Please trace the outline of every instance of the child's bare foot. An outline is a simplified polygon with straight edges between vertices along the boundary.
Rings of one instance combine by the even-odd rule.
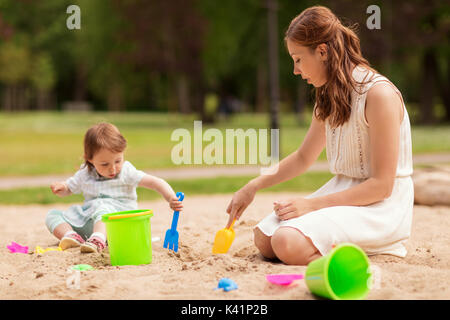
[[[59,248],[60,246],[62,250],[65,250],[69,248],[78,247],[84,243],[85,243],[84,239],[81,236],[75,232],[67,232],[61,240],[59,244]]]
[[[97,252],[99,253],[105,249],[106,245],[105,241],[99,237],[95,236],[91,236],[86,242],[81,245],[80,251],[83,253],[90,253]]]

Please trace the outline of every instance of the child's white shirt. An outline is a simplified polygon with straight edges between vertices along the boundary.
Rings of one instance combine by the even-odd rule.
[[[85,224],[94,213],[101,211],[105,213],[137,209],[137,196],[136,189],[139,183],[146,173],[135,168],[129,161],[125,161],[119,174],[114,178],[110,179],[100,176],[95,169],[89,170],[87,166],[83,166],[73,176],[66,180],[66,184],[73,194],[83,194],[85,200],[82,206],[76,205],[69,208],[64,214],[65,218],[69,220],[73,225],[81,227]]]

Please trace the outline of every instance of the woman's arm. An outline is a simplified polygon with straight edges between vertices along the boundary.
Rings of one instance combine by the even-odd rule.
[[[326,143],[325,128],[325,123],[313,116],[310,127],[302,144],[299,149],[294,152],[281,161],[278,165],[278,169],[274,175],[262,175],[252,180],[234,194],[232,199],[227,209],[230,216],[227,225],[228,228],[234,219],[239,219],[243,212],[253,200],[256,192],[261,189],[269,187],[296,177],[306,171],[314,162],[318,157],[324,148]]]
[[[275,203],[274,210],[280,220],[286,220],[294,218],[315,210],[335,206],[360,206],[369,205],[377,202],[389,197],[392,191],[396,173],[398,154],[400,125],[403,113],[403,106],[399,97],[392,88],[386,84],[372,87],[369,91],[367,96],[365,113],[369,128],[370,148],[371,176],[365,181],[355,186],[343,191],[319,197],[307,199],[303,198],[298,198],[282,203]]]
[[[312,199],[312,206],[316,209],[333,206],[349,205],[350,206],[358,206],[369,205],[382,200],[390,196],[392,191],[396,174],[398,155],[400,126],[403,116],[403,105],[399,96],[390,85],[384,83],[371,87],[367,95],[365,114],[369,127],[370,148],[371,174],[370,178],[358,185],[344,191]]]

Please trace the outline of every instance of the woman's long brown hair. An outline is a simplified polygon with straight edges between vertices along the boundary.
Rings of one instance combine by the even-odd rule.
[[[355,66],[361,66],[375,73],[372,76],[378,71],[370,67],[369,63],[362,55],[360,47],[360,41],[354,30],[356,25],[348,27],[344,26],[331,10],[322,6],[315,6],[307,9],[302,12],[292,20],[285,34],[285,41],[290,40],[300,45],[308,47],[313,50],[319,45],[323,43],[327,45],[327,54],[328,58],[326,62],[327,72],[327,83],[316,89],[316,105],[314,111],[315,116],[322,121],[328,119],[329,123],[333,128],[342,125],[349,119],[351,112],[351,95],[353,90],[357,90],[357,85],[366,83],[373,78],[358,83],[352,76],[352,71]]]

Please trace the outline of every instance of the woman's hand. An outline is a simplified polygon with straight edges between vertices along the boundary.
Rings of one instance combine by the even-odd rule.
[[[172,197],[171,199],[170,197],[169,204],[170,208],[175,211],[182,211],[183,207],[182,201],[179,201],[177,197]]]
[[[311,199],[306,199],[301,197],[297,198],[291,200],[282,202],[276,201],[274,203],[274,210],[276,214],[280,220],[287,220],[301,216],[312,211],[317,210],[313,205]]]
[[[253,200],[255,196],[256,192],[256,188],[253,187],[251,183],[249,183],[236,192],[233,196],[231,201],[228,206],[226,210],[229,215],[229,219],[226,228],[230,227],[234,219],[238,220],[244,211]]]

